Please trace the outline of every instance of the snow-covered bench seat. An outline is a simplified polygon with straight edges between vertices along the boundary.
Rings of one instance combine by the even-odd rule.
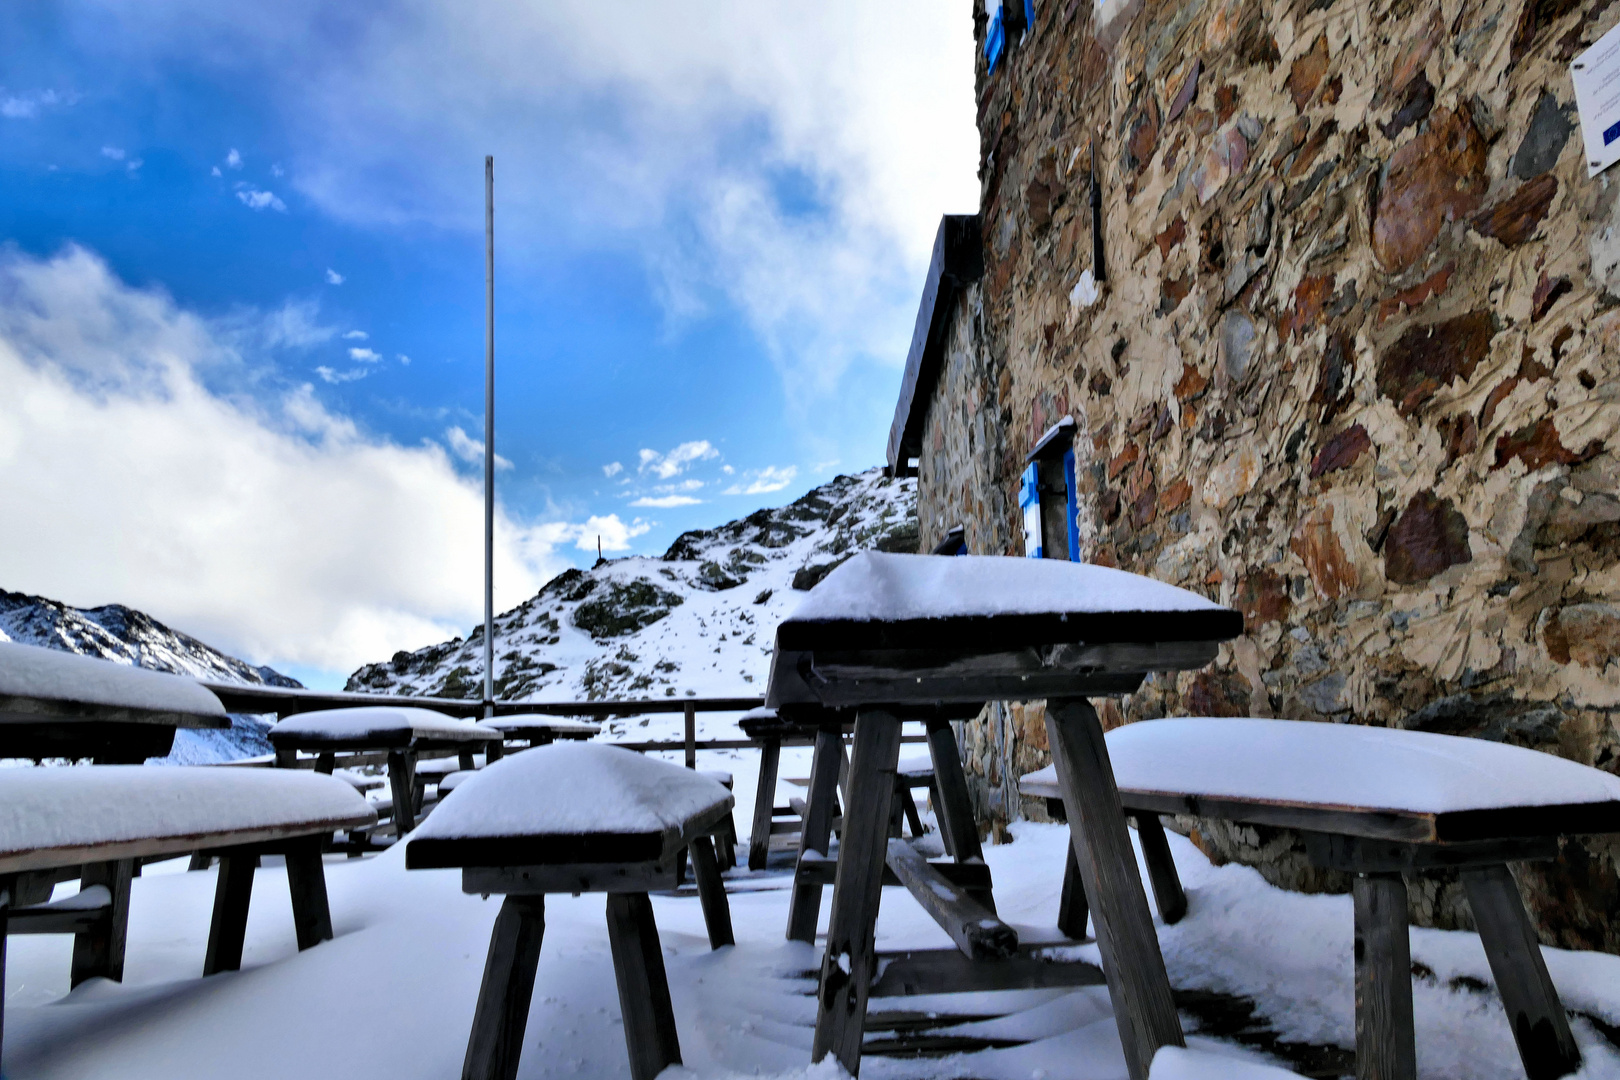
[[[260,854],[285,855],[299,949],[305,949],[333,936],[321,860],[322,839],[336,830],[367,826],[375,822],[374,812],[348,782],[307,772],[199,767],[90,766],[0,769],[0,933],[75,933],[72,985],[94,976],[122,979],[130,887],[136,860],[200,851],[217,853],[221,864],[203,974],[239,968],[253,876]],[[62,868],[80,867],[81,899],[45,904]],[[0,946],[0,988],[3,984],[4,950]]]
[[[493,748],[496,756],[500,756],[505,741],[526,742],[530,747],[545,745],[558,741],[579,741],[592,739],[601,733],[601,725],[597,723],[542,714],[525,713],[488,718],[479,721],[480,726],[494,730],[500,734],[502,742]]]
[[[175,728],[229,728],[230,721],[218,698],[194,680],[50,649],[0,641],[0,757],[41,758],[45,757],[94,758],[99,762],[134,763],[170,753]]]
[[[1381,1076],[1415,1076],[1405,875],[1443,868],[1459,870],[1529,1077],[1557,1077],[1577,1069],[1580,1058],[1507,862],[1555,858],[1558,836],[1620,831],[1620,776],[1527,748],[1426,732],[1255,718],[1191,718],[1142,721],[1110,731],[1105,739],[1123,805],[1134,816],[1162,917],[1172,923],[1186,911],[1186,901],[1157,815],[1178,814],[1297,829],[1314,864],[1352,873],[1357,943],[1357,1054],[1374,1056]],[[1071,849],[1059,922],[1071,936],[1085,927],[1085,899]],[[1021,779],[1022,795],[1046,799],[1056,816],[1064,807],[1054,765]]]
[[[406,848],[407,869],[461,868],[464,892],[506,896],[495,923],[463,1071],[464,1080],[507,1080],[516,1075],[539,957],[546,893],[607,892],[607,920],[633,1080],[651,1080],[668,1065],[680,1063],[680,1052],[649,891],[675,887],[678,863],[689,847],[712,946],[732,944],[730,916],[711,838],[732,810],[733,798],[718,782],[679,766],[605,744],[572,742],[534,748],[497,762],[460,782],[455,793],[415,833]]]
[[[299,751],[313,751],[324,755],[338,751],[386,751],[393,802],[393,826],[400,837],[414,828],[417,807],[415,774],[420,751],[452,749],[470,754],[473,750],[499,748],[501,735],[471,720],[458,719],[430,709],[398,706],[364,706],[297,713],[280,720],[267,734],[279,757],[290,759]]]

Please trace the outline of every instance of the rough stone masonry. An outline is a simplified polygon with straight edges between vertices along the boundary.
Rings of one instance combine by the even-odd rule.
[[[1016,491],[1025,453],[1054,420],[1075,417],[1082,557],[1190,587],[1242,610],[1248,629],[1208,671],[1159,680],[1104,713],[1109,725],[1173,713],[1269,716],[1414,728],[1515,742],[1613,771],[1620,769],[1620,379],[1620,175],[1587,178],[1568,62],[1620,19],[1616,0],[1145,0],[1099,29],[1091,0],[1037,0],[1033,25],[990,74],[978,58],[984,273],[952,311],[942,374],[929,402],[919,473],[922,551],[961,523],[971,552],[1023,554]],[[1547,943],[1620,952],[1620,842],[1597,838],[1566,843],[1558,863],[1520,867],[1526,898]],[[963,733],[984,815],[999,822],[1039,808],[1019,805],[1015,777],[1047,761],[1040,704],[991,707]],[[1311,872],[1287,833],[1188,820],[1181,824],[1215,860],[1240,859],[1292,889],[1343,889],[1347,883]],[[1458,886],[1443,879],[1413,899],[1420,924],[1469,926]],[[1090,158],[1095,139],[1109,279],[1091,292]]]

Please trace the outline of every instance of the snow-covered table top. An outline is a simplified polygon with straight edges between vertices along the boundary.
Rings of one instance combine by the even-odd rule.
[[[0,722],[51,723],[61,720],[84,720],[210,728],[229,727],[229,719],[219,700],[195,680],[46,648],[0,641]]]
[[[505,737],[518,739],[550,736],[563,739],[589,739],[600,733],[601,724],[542,714],[514,714],[486,719],[479,721],[481,725],[501,732]]]
[[[733,807],[733,797],[719,782],[674,764],[601,743],[570,742],[529,749],[507,757],[459,783],[454,798],[446,801],[411,835],[406,854],[408,868],[623,862],[659,859],[707,831]]]
[[[136,766],[85,766],[0,769],[0,874],[273,840],[375,823],[375,815],[361,795],[345,780],[301,770]]]
[[[498,732],[482,727],[475,721],[457,719],[426,708],[390,706],[370,706],[315,711],[296,714],[281,720],[268,732],[268,739],[279,749],[378,749],[489,742],[501,738]]]
[[[1545,753],[1495,742],[1426,732],[1272,719],[1191,717],[1143,721],[1109,731],[1105,739],[1122,799],[1129,808],[1156,808],[1155,797],[1167,800],[1163,810],[1286,825],[1267,810],[1305,809],[1339,816],[1319,831],[1390,838],[1392,824],[1379,818],[1409,819],[1395,829],[1414,827],[1411,818],[1432,822],[1433,835],[1404,838],[1437,841],[1470,839],[1469,831],[1498,836],[1541,835],[1620,828],[1620,776]],[[1050,766],[1020,780],[1021,792],[1031,796],[1059,797],[1055,768]]]

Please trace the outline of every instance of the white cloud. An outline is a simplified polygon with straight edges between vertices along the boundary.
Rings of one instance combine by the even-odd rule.
[[[339,285],[343,284],[345,280],[345,276],[331,268],[327,268],[325,275],[327,283],[333,285]]]
[[[285,176],[285,169],[278,163],[271,165],[271,175],[278,178]]]
[[[369,339],[369,334],[362,330],[355,329],[346,332],[342,335],[343,339],[364,341]]]
[[[451,427],[444,432],[446,441],[455,456],[468,464],[483,466],[485,446],[484,441],[471,438],[461,427]],[[497,471],[507,470],[513,467],[512,463],[497,453],[494,458]]]
[[[698,440],[680,444],[666,454],[660,454],[650,449],[640,449],[638,472],[644,474],[649,472],[661,479],[669,479],[683,472],[695,462],[717,458],[720,453],[706,440]]]
[[[270,191],[260,190],[249,186],[235,192],[242,203],[255,211],[261,211],[268,208],[281,212],[285,212],[287,208],[284,202]]]
[[[721,472],[726,475],[733,475],[735,472],[734,466],[727,464],[721,466]]]
[[[123,161],[127,155],[124,149],[106,145],[101,148],[101,155],[115,161]]]
[[[381,355],[368,347],[350,347],[348,351],[350,359],[357,362],[376,363],[382,359]]]
[[[143,159],[139,158],[133,158],[126,162],[125,168],[127,172],[133,175],[141,168],[144,163]]]
[[[12,95],[6,94],[0,87],[0,116],[9,119],[32,119],[38,116],[42,108],[53,107],[60,104],[71,105],[76,101],[76,95],[60,94],[51,89],[37,92]]]
[[[632,501],[629,505],[637,507],[662,508],[672,508],[700,504],[702,500],[688,496],[680,495],[668,495],[656,497],[646,496]]]
[[[725,490],[723,494],[734,495],[755,495],[778,491],[788,486],[797,476],[797,466],[778,467],[771,466],[760,470],[744,472],[742,480]]]
[[[237,149],[233,148],[229,150],[225,160],[225,165],[232,169],[240,169],[243,165],[242,157]]]
[[[211,175],[215,177],[222,177],[222,173],[219,167],[216,165],[211,168]]]
[[[283,306],[262,319],[262,323],[258,329],[266,346],[273,348],[307,349],[333,340],[338,334],[337,328],[319,323],[319,302],[312,300],[288,300]]]
[[[411,358],[405,354],[397,354],[397,360],[403,365],[408,366],[411,362]]]
[[[339,384],[363,379],[371,373],[368,369],[361,368],[340,372],[328,366],[317,366],[314,370],[323,381],[330,384]]]
[[[602,471],[605,477],[611,478],[623,471],[624,467],[620,462],[615,461],[602,466]]]
[[[133,289],[116,279],[98,257],[72,246],[48,261],[0,251],[0,502],[8,517],[0,541],[6,586],[82,605],[125,602],[248,660],[345,670],[457,634],[482,614],[482,484],[459,473],[441,446],[405,446],[367,434],[303,386],[257,399],[214,394],[202,382],[202,370],[259,362],[240,352],[235,334],[182,309],[160,292]],[[518,522],[497,508],[496,601],[503,608],[519,602],[569,562],[558,549],[567,544],[594,551],[596,532],[617,551],[647,527],[609,517],[580,522]]]

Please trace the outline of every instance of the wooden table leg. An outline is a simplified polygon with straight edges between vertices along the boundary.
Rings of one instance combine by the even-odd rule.
[[[765,870],[770,841],[779,765],[781,744],[779,739],[765,739],[761,749],[761,757],[748,856],[749,870]]]
[[[854,755],[852,759],[828,937],[821,970],[812,1060],[818,1062],[831,1052],[851,1075],[858,1074],[868,994],[876,970],[875,927],[879,909],[887,848],[889,816],[899,752],[901,723],[896,716],[881,710],[862,710],[856,715]]]
[[[75,935],[72,959],[70,984],[75,987],[89,978],[98,976],[121,982],[123,977],[130,896],[134,867],[133,858],[111,862],[93,863],[84,867],[80,877],[81,890],[97,885],[106,886],[112,896],[108,918],[100,922],[95,930]]]
[[[1076,941],[1086,940],[1089,910],[1083,883],[1080,879],[1075,853],[1075,846],[1072,841],[1067,847],[1064,876],[1061,890],[1057,926],[1066,937]]]
[[[1186,1045],[1128,832],[1100,722],[1089,702],[1082,698],[1049,699],[1046,712],[1049,741],[1070,827],[1071,842],[1091,914],[1131,1080],[1145,1080],[1155,1052],[1161,1047]]]
[[[463,1068],[463,1080],[513,1080],[517,1073],[544,932],[544,895],[506,896],[495,921]]]
[[[607,922],[621,1006],[632,1080],[653,1080],[669,1065],[682,1063],[665,968],[651,902],[646,893],[612,893],[607,897]]]
[[[415,754],[407,750],[396,750],[388,752],[388,770],[393,803],[392,811],[396,835],[401,838],[414,829]]]
[[[735,944],[728,902],[711,836],[695,837],[690,846],[694,876],[698,889],[708,934],[713,949]]]
[[[982,849],[977,825],[954,731],[948,721],[930,720],[926,725],[928,742],[935,780],[941,798],[938,819],[949,837],[948,849],[956,861],[982,860]],[[997,910],[990,889],[969,890],[969,895],[993,913]]]
[[[1137,826],[1138,835],[1158,909],[1165,924],[1174,924],[1186,915],[1187,900],[1176,869],[1160,816],[1151,812],[1131,815]]]
[[[284,853],[297,940],[300,951],[334,938],[327,891],[324,878],[323,845],[324,836],[316,835],[287,842]]]
[[[1529,1080],[1555,1080],[1579,1069],[1582,1058],[1573,1038],[1566,1015],[1546,967],[1537,936],[1525,910],[1513,876],[1505,864],[1463,870],[1461,875],[1475,920]]]
[[[914,838],[921,838],[924,833],[924,826],[920,819],[919,811],[910,788],[903,780],[897,790],[897,795],[907,822]]]
[[[1354,940],[1357,1080],[1415,1080],[1416,1075],[1407,889],[1400,873],[1357,873],[1352,882],[1355,928]]]
[[[240,970],[254,875],[260,857],[255,853],[228,850],[220,853],[215,899],[203,972],[204,977],[224,971]]]
[[[836,727],[817,731],[804,820],[800,835],[799,856],[801,861],[806,852],[815,852],[824,856],[828,853],[835,810],[837,784],[843,758],[842,735]],[[822,884],[806,882],[796,875],[791,896],[787,938],[811,943],[815,940],[822,890]]]
[[[0,1070],[4,1065],[3,1047],[4,1043],[4,1014],[6,962],[6,946],[8,931],[9,911],[11,904],[9,889],[0,888]]]

